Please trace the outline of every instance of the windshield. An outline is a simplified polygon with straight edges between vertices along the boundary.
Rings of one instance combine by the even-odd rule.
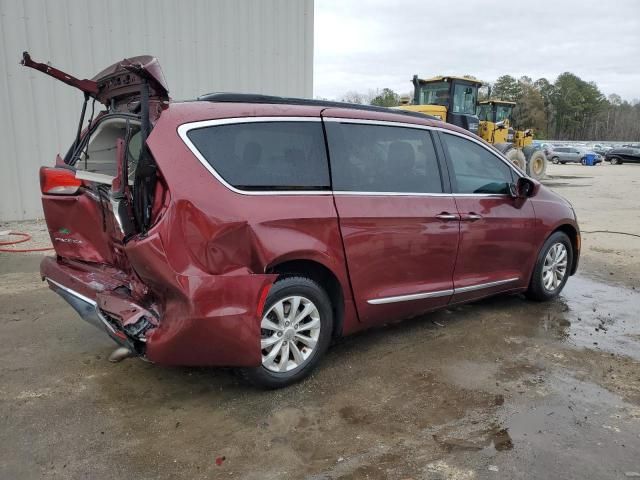
[[[437,105],[448,106],[449,96],[449,84],[446,82],[434,82],[422,86],[420,93],[420,104],[425,105]]]
[[[496,115],[496,122],[500,122],[511,118],[511,114],[512,108],[510,105],[499,105],[497,106]]]
[[[464,114],[468,114],[470,115],[475,114],[476,108],[477,92],[477,88],[470,85],[460,84],[456,84],[454,89],[453,102],[453,113]]]

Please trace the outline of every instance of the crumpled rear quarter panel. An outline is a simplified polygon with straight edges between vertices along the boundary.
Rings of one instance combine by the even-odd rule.
[[[350,292],[338,223],[332,195],[246,195],[232,192],[205,169],[178,136],[177,127],[183,123],[227,116],[243,116],[230,106],[203,102],[173,104],[161,115],[148,140],[148,145],[170,193],[170,200],[158,223],[151,229],[147,238],[130,242],[125,247],[127,256],[138,275],[154,294],[162,308],[160,327],[149,333],[146,352],[149,359],[159,363],[189,365],[258,366],[261,362],[260,339],[260,314],[257,310],[263,288],[273,283],[278,276],[265,273],[271,267],[284,261],[306,259],[322,264],[334,273],[342,287],[347,313],[344,319],[344,331],[357,330],[357,320]],[[298,106],[296,114],[305,115],[305,109]]]

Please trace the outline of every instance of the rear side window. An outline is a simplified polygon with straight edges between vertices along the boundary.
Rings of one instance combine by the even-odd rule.
[[[252,190],[321,190],[330,188],[330,179],[321,122],[295,121],[281,122],[257,122],[212,126],[190,130],[187,134],[189,139],[204,158],[227,183],[239,189]]]
[[[430,132],[422,129],[388,126],[327,122],[326,126],[331,162],[333,185],[335,191],[422,193],[443,193],[442,184],[436,156]]]
[[[451,165],[453,169],[452,178],[453,188],[456,193],[473,194],[509,194],[509,185],[513,182],[512,169],[488,150],[476,143],[456,135],[442,134],[443,141],[448,152]]]

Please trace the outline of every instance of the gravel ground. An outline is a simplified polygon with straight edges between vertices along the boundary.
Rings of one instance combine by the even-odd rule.
[[[78,318],[68,305],[44,286],[38,277],[39,254],[0,254],[0,362],[0,479],[56,478],[224,479],[472,479],[571,478],[626,479],[640,471],[640,320],[640,238],[618,233],[586,233],[603,230],[640,234],[640,165],[584,167],[579,165],[550,166],[546,183],[573,202],[584,232],[582,265],[557,301],[542,304],[529,302],[520,296],[498,297],[349,337],[333,347],[317,372],[309,380],[285,390],[262,392],[243,384],[229,370],[166,368],[132,359],[114,365],[105,361],[114,347],[109,340]],[[42,222],[1,225],[0,229],[34,232],[34,246],[47,244]]]

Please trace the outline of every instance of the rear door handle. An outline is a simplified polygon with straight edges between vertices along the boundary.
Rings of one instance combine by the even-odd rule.
[[[482,219],[482,216],[478,214],[471,212],[471,213],[464,215],[461,218],[462,220],[467,221],[474,222],[478,220]]]
[[[443,212],[437,215],[436,214],[436,218],[447,221],[455,220],[459,220],[459,216],[455,214],[451,214],[447,212]]]

